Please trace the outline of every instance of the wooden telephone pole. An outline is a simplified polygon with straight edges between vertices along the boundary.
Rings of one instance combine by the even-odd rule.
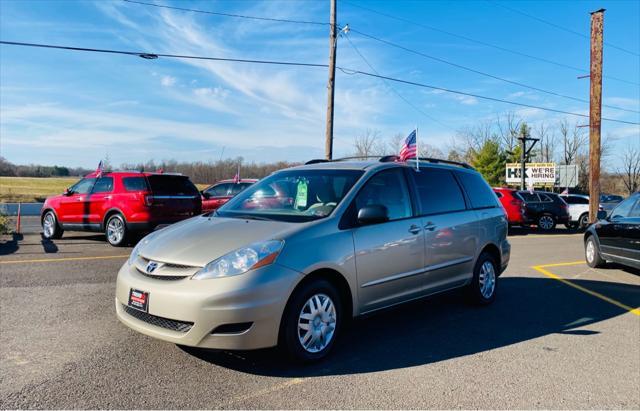
[[[603,22],[605,9],[601,9],[591,13],[591,36],[590,59],[590,109],[589,124],[590,146],[589,150],[590,158],[590,170],[589,192],[590,196],[589,209],[589,218],[590,222],[595,222],[597,218],[597,213],[599,208],[600,188],[600,169],[601,147],[601,116],[602,94],[602,64],[603,42]]]
[[[337,41],[336,6],[336,0],[331,0],[330,25],[330,43],[329,66],[328,93],[327,116],[326,120],[325,153],[326,159],[331,160],[333,153],[333,132],[334,110],[334,99],[336,51]]]

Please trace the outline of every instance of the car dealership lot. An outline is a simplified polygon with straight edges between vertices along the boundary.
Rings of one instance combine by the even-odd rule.
[[[533,231],[515,231],[511,237],[512,255],[510,266],[499,282],[497,300],[491,307],[479,308],[466,305],[458,292],[407,305],[356,321],[329,360],[308,367],[292,366],[282,362],[272,349],[246,353],[205,352],[161,342],[131,331],[116,320],[114,306],[115,275],[131,250],[114,248],[105,243],[103,236],[70,233],[61,240],[45,241],[39,235],[27,234],[0,244],[0,408],[468,408],[640,408],[640,273],[618,268],[592,270],[583,263],[582,235],[559,230],[552,234],[538,234]]]

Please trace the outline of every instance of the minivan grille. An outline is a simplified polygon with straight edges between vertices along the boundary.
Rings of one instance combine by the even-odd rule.
[[[186,322],[174,320],[152,315],[148,313],[141,311],[135,309],[123,304],[124,311],[129,315],[137,319],[155,326],[179,332],[186,333],[191,329],[194,323],[192,322]]]

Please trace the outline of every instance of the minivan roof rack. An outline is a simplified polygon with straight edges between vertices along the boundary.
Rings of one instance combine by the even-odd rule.
[[[305,165],[317,164],[320,163],[333,162],[353,160],[378,159],[379,162],[392,162],[399,161],[399,155],[386,155],[382,156],[376,155],[375,156],[369,155],[365,156],[352,156],[339,158],[330,160],[326,159],[313,159],[306,162]],[[474,168],[467,163],[449,160],[425,157],[408,159],[408,161],[418,161],[439,164],[437,163],[444,164],[453,165],[473,170]]]
[[[462,167],[468,169],[474,170],[474,168],[468,164],[464,162],[434,158],[422,157],[418,157],[420,158],[415,159],[417,158],[408,159],[409,161],[414,160],[423,161],[433,163],[439,163],[453,165]]]

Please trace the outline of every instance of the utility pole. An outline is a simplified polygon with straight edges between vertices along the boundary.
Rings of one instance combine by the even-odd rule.
[[[330,35],[329,40],[330,44],[329,61],[328,95],[326,126],[325,156],[327,160],[331,160],[333,155],[333,132],[334,110],[335,67],[336,59],[337,33],[336,15],[337,13],[336,6],[336,0],[331,0],[330,23]]]
[[[603,27],[604,13],[605,9],[601,9],[591,13],[591,36],[590,59],[590,113],[589,117],[590,143],[590,170],[589,193],[590,197],[589,208],[589,218],[590,222],[595,222],[597,218],[597,213],[599,208],[600,186],[601,131],[602,80]]]
[[[528,133],[522,129],[520,137],[516,138],[520,141],[521,151],[520,159],[521,167],[521,180],[520,189],[525,191],[526,187],[526,164],[530,156],[530,154],[535,145],[540,139],[528,137]],[[527,149],[527,142],[533,142]]]

